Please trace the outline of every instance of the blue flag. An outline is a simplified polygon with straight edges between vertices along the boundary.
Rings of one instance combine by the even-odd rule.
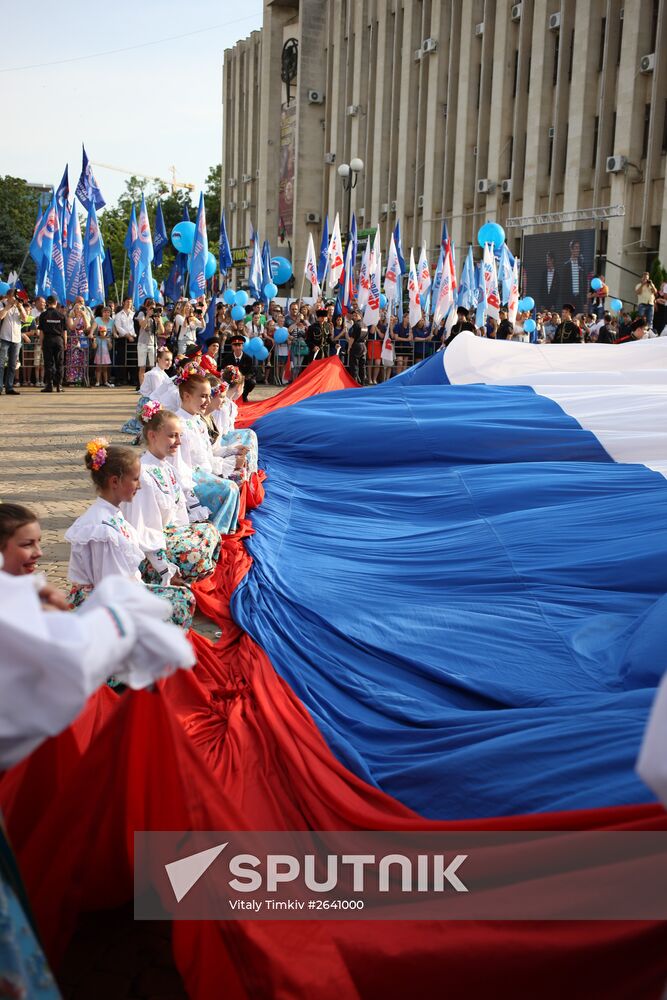
[[[475,323],[479,329],[485,325],[487,312],[486,285],[485,287],[483,263],[476,266],[475,285],[475,296],[476,312]]]
[[[206,293],[206,281],[205,272],[208,254],[208,244],[204,197],[201,192],[197,215],[193,249],[190,260],[190,268],[189,289],[191,297],[197,297]]]
[[[430,290],[431,302],[434,310],[436,308],[441,283],[445,257],[445,252],[443,247],[441,246],[438,260],[433,281],[432,289]]]
[[[105,293],[102,269],[102,265],[105,253],[94,204],[91,204],[85,235],[84,248],[84,264],[88,287],[87,303],[92,307],[104,303]]]
[[[325,218],[320,246],[319,256],[317,270],[318,283],[322,286],[326,275],[328,263],[329,229],[328,213]]]
[[[55,224],[53,220],[49,220],[50,205],[42,212],[38,210],[38,215],[29,249],[30,254],[38,268],[42,261],[44,250],[45,240],[47,248],[52,245],[53,231]]]
[[[62,233],[57,210],[53,239],[51,259],[48,272],[48,278],[49,292],[55,295],[60,304],[66,303],[66,292],[65,269],[62,240]]]
[[[86,269],[84,263],[83,242],[78,214],[76,210],[76,197],[73,203],[68,226],[68,238],[69,248],[66,275],[67,298],[72,302],[78,295],[82,295],[86,300],[88,293]]]
[[[105,249],[105,253],[102,263],[102,269],[105,295],[105,299],[108,299],[110,287],[115,283],[115,276],[111,254],[111,252]]]
[[[475,283],[476,281],[472,247],[470,244],[461,275],[458,293],[458,305],[470,310],[477,304],[477,299],[475,293]]]
[[[261,295],[262,271],[261,252],[259,242],[259,235],[251,224],[249,272],[248,286],[251,293],[255,299],[259,299]]]
[[[403,254],[400,230],[400,221],[397,220],[394,230],[394,238],[398,260],[401,272],[401,274],[405,274],[407,270],[405,259]]]
[[[183,295],[184,289],[185,277],[188,259],[187,255],[178,253],[169,274],[165,282],[164,290],[164,294],[167,299],[175,302]]]
[[[161,203],[158,201],[156,210],[155,231],[153,239],[154,261],[156,267],[162,265],[164,248],[167,244],[168,240]]]
[[[186,202],[183,206],[182,221],[190,221],[189,210],[188,203]]]
[[[220,223],[219,246],[219,261],[220,271],[223,273],[227,272],[232,266],[232,259],[230,247],[226,229],[225,216],[223,207]]]
[[[154,284],[152,274],[151,263],[154,257],[150,226],[144,195],[142,194],[141,204],[137,229],[137,240],[136,245],[133,249],[134,272],[133,279],[133,300],[135,309],[139,309],[147,297],[154,297]]]
[[[205,327],[197,333],[197,339],[201,346],[205,349],[206,342],[215,336],[215,320],[217,300],[215,294],[211,298],[207,311]]]
[[[273,277],[271,265],[271,250],[269,242],[265,240],[262,246],[262,276],[261,280],[262,292],[262,299],[268,309],[269,300],[264,294],[264,286],[269,283],[273,283]]]
[[[513,271],[513,259],[506,244],[507,243],[503,243],[499,255],[498,276],[501,294],[501,301],[503,304],[508,303],[511,292],[512,277]]]
[[[356,214],[353,212],[350,229],[350,237],[352,245],[351,263],[353,269],[356,261],[358,250],[358,229],[357,225]]]
[[[68,165],[66,165],[61,181],[56,191],[56,200],[58,205],[61,210],[65,208],[67,204],[69,196]]]
[[[82,158],[82,169],[75,193],[88,213],[92,204],[99,209],[105,205],[105,201],[94,176],[93,172],[84,147],[82,146],[83,153]]]
[[[132,203],[129,222],[124,243],[124,247],[128,255],[130,264],[127,294],[133,297],[134,274],[139,259],[138,238],[138,228],[135,207]]]

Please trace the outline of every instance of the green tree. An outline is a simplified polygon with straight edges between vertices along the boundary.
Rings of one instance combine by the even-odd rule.
[[[658,289],[664,281],[667,281],[667,273],[661,264],[660,260],[656,257],[653,261],[650,270],[650,278]]]
[[[211,167],[207,176],[204,189],[209,247],[210,251],[216,254],[219,243],[219,229],[221,214],[221,163]]]
[[[25,180],[10,176],[0,177],[0,256],[5,278],[11,270],[20,271],[20,277],[26,288],[32,290],[36,279],[35,264],[27,252],[33,233],[39,205],[39,192],[29,187]]]

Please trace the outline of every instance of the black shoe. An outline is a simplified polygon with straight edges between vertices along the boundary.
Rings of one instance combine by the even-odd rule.
[[[56,386],[56,392],[59,393],[63,391],[64,391],[61,386]]]
[[[13,389],[7,389],[6,392],[7,395],[20,395],[20,392],[12,388]]]
[[[53,391],[53,387],[51,386],[47,386],[40,391],[43,393],[52,393]]]

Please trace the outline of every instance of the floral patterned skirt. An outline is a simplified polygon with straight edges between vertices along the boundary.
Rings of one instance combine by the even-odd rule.
[[[178,567],[180,575],[185,582],[189,584],[206,578],[212,574],[216,566],[220,550],[220,533],[213,524],[205,522],[183,526],[170,525],[163,529],[166,542],[166,549],[159,552],[160,556]],[[142,578],[148,583],[156,583],[160,580],[158,573],[147,560],[141,565]]]
[[[0,997],[21,1000],[60,1000],[61,996],[44,955],[18,899],[9,882],[0,877]]]
[[[249,449],[246,457],[247,467],[247,471],[251,475],[258,471],[258,441],[256,433],[248,428],[231,431],[219,438],[219,445],[243,445]]]
[[[197,467],[193,473],[195,493],[201,505],[207,507],[211,513],[210,520],[221,534],[230,534],[236,530],[239,511],[240,500],[239,489],[236,483],[216,476]]]
[[[168,601],[172,607],[171,622],[187,631],[192,626],[192,620],[196,607],[195,597],[188,587],[168,587],[148,583],[144,583],[148,590],[157,596]],[[92,585],[82,584],[71,584],[68,594],[68,599],[71,605],[75,608],[82,604],[93,589]]]
[[[126,434],[141,435],[143,426],[139,418],[142,409],[145,404],[151,401],[150,397],[140,396],[136,408],[135,415],[122,426],[121,432]]]

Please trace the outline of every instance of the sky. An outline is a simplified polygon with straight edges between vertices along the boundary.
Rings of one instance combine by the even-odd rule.
[[[0,93],[2,97],[4,141],[0,145],[0,175],[19,176],[29,181],[57,185],[68,161],[71,193],[75,189],[81,168],[81,143],[85,143],[89,160],[128,169],[128,175],[96,166],[92,167],[107,204],[114,204],[132,172],[171,178],[170,165],[176,165],[178,179],[196,184],[195,199],[211,166],[220,162],[222,138],[222,63],[224,50],[262,26],[262,0],[190,0],[185,5],[179,0],[60,0],[34,0],[21,4],[4,5],[3,32],[5,40],[0,57]]]

